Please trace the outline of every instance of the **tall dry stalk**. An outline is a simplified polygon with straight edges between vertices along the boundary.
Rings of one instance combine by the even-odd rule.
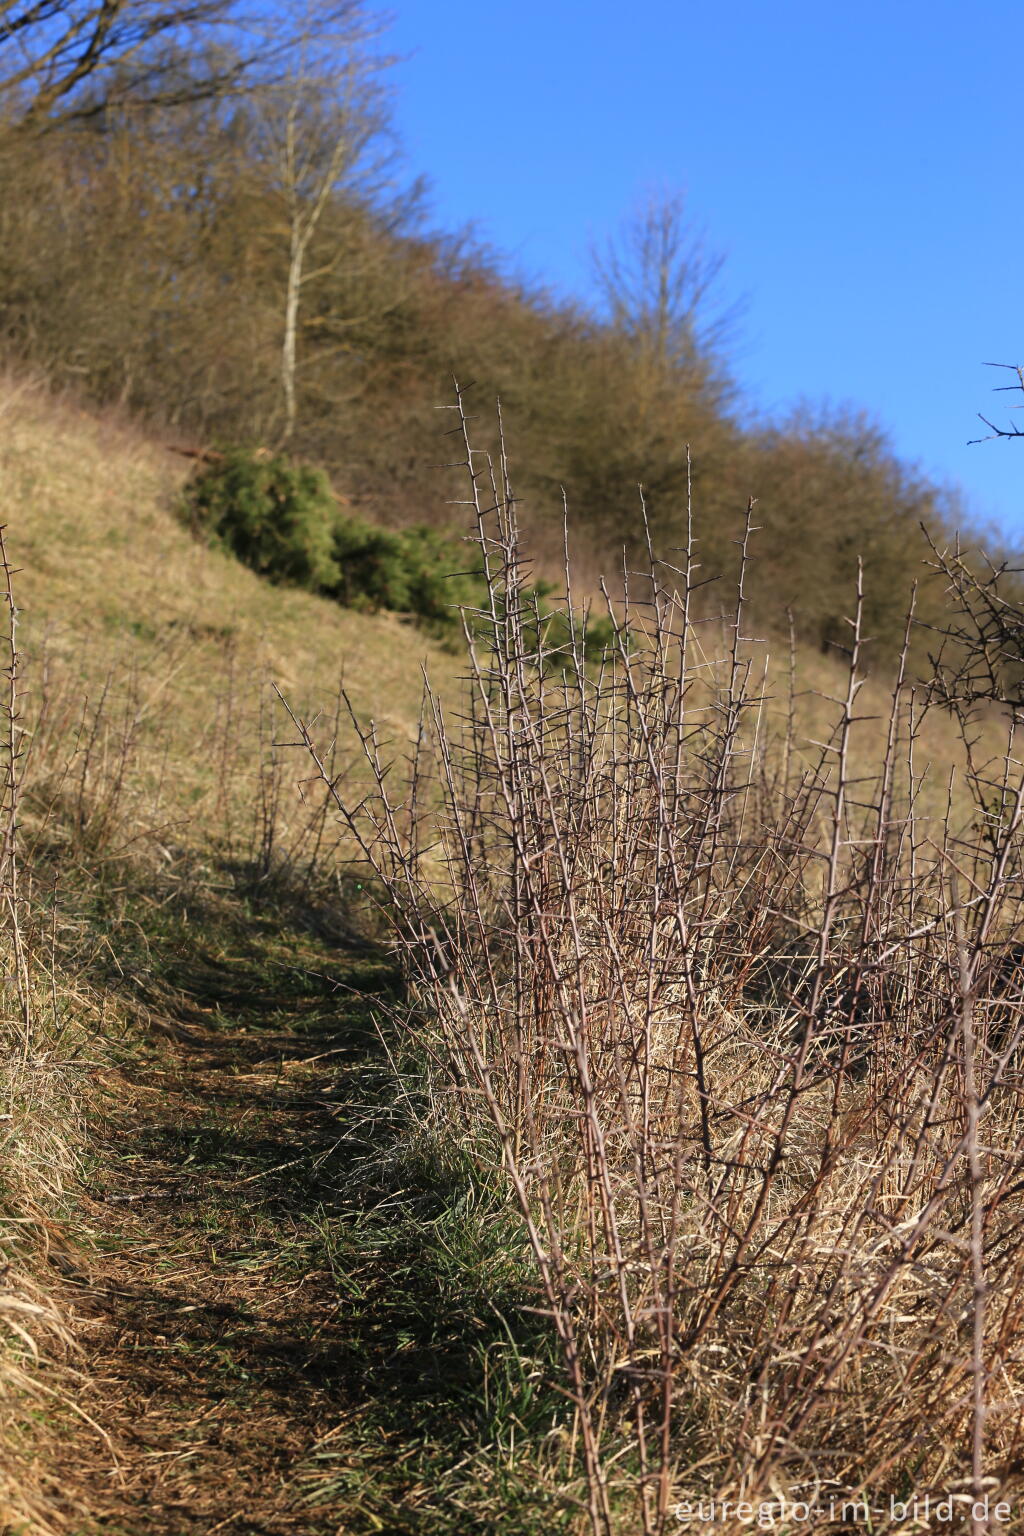
[[[4,528],[0,526],[0,589],[5,621],[0,628],[2,691],[0,697],[0,921],[3,955],[0,995],[0,1400],[0,1434],[6,1447],[15,1444],[11,1425],[24,1418],[26,1401],[67,1400],[59,1387],[42,1380],[38,1368],[44,1345],[50,1361],[65,1354],[73,1344],[64,1319],[36,1272],[35,1252],[47,1248],[50,1228],[41,1210],[60,1193],[62,1177],[76,1157],[67,1137],[78,1115],[63,1063],[53,1059],[51,1022],[35,1000],[43,994],[32,955],[29,893],[24,890],[21,865],[21,817],[25,744],[30,734],[24,725],[22,663],[18,642],[18,614]],[[8,1529],[50,1529],[37,1504],[37,1478],[11,1455],[0,1468],[0,1522]]]
[[[13,574],[7,553],[4,527],[0,527],[0,593],[6,620],[0,642],[6,654],[0,672],[4,680],[0,714],[0,748],[3,764],[0,786],[0,899],[3,905],[7,956],[4,979],[4,991],[17,999],[20,1029],[20,1046],[23,1057],[30,1051],[32,1031],[32,1004],[28,962],[24,940],[19,869],[20,761],[22,757],[21,661],[17,640],[18,612],[14,597]]]

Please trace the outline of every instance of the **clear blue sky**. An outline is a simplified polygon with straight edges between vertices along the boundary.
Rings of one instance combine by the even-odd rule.
[[[961,484],[972,512],[1024,540],[1024,442],[964,446],[981,428],[976,411],[1004,411],[985,361],[1024,362],[1024,207],[1019,160],[1024,127],[1024,3],[969,5],[963,0],[823,0],[734,0],[727,6],[681,0],[595,0],[395,0],[391,44],[408,57],[395,71],[397,119],[412,168],[432,179],[434,223],[451,229],[472,220],[518,270],[568,294],[590,295],[588,243],[609,233],[650,183],[686,187],[693,215],[728,258],[726,285],[749,300],[738,365],[755,408],[779,410],[803,397],[864,406],[889,430],[898,451],[934,477]]]

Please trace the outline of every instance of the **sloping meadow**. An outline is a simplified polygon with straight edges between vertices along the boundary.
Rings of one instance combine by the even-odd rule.
[[[57,1524],[52,1494],[65,1491],[48,1421],[63,1414],[85,1440],[105,1448],[106,1428],[77,1413],[88,1334],[63,1281],[64,1268],[80,1266],[75,1245],[90,1242],[77,1199],[96,1154],[87,1129],[106,1073],[161,1016],[161,998],[144,950],[165,902],[200,901],[220,886],[255,898],[280,891],[312,907],[325,889],[336,898],[334,827],[314,786],[297,793],[300,760],[279,750],[282,721],[270,678],[336,717],[338,669],[346,662],[357,699],[363,686],[403,738],[415,716],[420,684],[409,668],[410,646],[432,651],[436,669],[446,658],[397,621],[350,613],[304,592],[272,589],[236,561],[194,540],[173,513],[183,470],[164,450],[126,426],[85,415],[26,380],[0,379],[11,583],[0,560],[0,1026],[3,1042],[0,1101],[0,1526],[42,1532]],[[338,772],[352,758],[351,743],[339,743]]]

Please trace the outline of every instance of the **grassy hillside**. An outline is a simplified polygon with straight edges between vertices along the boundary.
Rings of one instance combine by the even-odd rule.
[[[190,462],[129,426],[55,402],[44,392],[9,381],[0,390],[1,456],[10,544],[21,573],[17,582],[25,646],[34,658],[46,652],[94,693],[112,668],[131,667],[141,674],[148,712],[161,712],[172,735],[177,768],[199,767],[213,722],[218,688],[232,672],[242,692],[260,678],[270,678],[308,708],[332,704],[341,674],[357,710],[371,710],[384,724],[410,736],[419,714],[422,662],[443,681],[458,671],[454,658],[394,615],[366,616],[295,590],[273,589],[227,555],[193,538],[176,515],[176,498],[190,468]]]
[[[466,667],[458,652],[437,644],[402,616],[356,612],[296,589],[269,586],[228,554],[193,537],[176,514],[178,494],[191,469],[190,461],[129,422],[56,401],[45,389],[8,380],[0,390],[1,452],[11,553],[16,566],[22,640],[30,669],[29,694],[38,708],[46,689],[80,688],[84,707],[113,679],[120,696],[131,679],[143,723],[174,765],[162,785],[177,809],[208,831],[216,795],[214,741],[222,748],[229,707],[239,710],[238,731],[253,730],[262,685],[276,683],[300,713],[334,710],[340,680],[358,715],[405,740],[414,738],[421,707],[424,666],[440,691],[451,693]],[[821,700],[839,687],[842,666],[815,648],[799,647],[795,706],[804,737],[826,730],[828,713]],[[787,716],[790,659],[784,640],[773,640],[758,652],[771,677],[764,715],[776,730]],[[868,711],[882,711],[895,655],[875,642],[865,648]],[[940,765],[955,759],[957,736],[932,719],[926,727],[926,752]],[[232,763],[247,778],[257,771],[252,757],[242,762],[229,742]],[[709,650],[727,643],[727,627],[712,624]]]
[[[102,1237],[88,1196],[104,1160],[109,1114],[122,1112],[135,1093],[116,1065],[171,1030],[163,970],[199,946],[248,942],[246,911],[256,889],[295,851],[311,852],[315,836],[295,782],[307,774],[304,761],[273,746],[288,730],[270,686],[274,682],[307,711],[335,712],[341,676],[357,710],[375,713],[385,733],[403,745],[416,732],[423,664],[453,688],[458,661],[394,615],[360,615],[302,592],[271,588],[228,556],[195,540],[174,513],[188,461],[114,420],[86,414],[24,383],[6,379],[0,392],[0,446],[10,558],[15,563],[26,749],[22,763],[23,927],[33,949],[33,1025],[27,1044],[10,1019],[0,1237],[9,1279],[1,1320],[11,1325],[2,1376],[16,1394],[4,1403],[4,1494],[11,1519],[34,1509],[32,1530],[58,1520],[68,1448],[53,1441],[54,1414],[69,1418],[59,1433],[96,1446],[110,1471],[110,1429],[79,1405],[83,1354],[96,1327],[79,1290],[63,1288],[61,1265],[79,1270]],[[227,902],[227,908],[188,927],[188,907]],[[26,1367],[37,1383],[27,1399],[18,1395]],[[288,966],[288,944],[268,935]]]
[[[426,664],[456,737],[472,689],[468,658],[438,647],[396,615],[363,615],[265,581],[191,536],[174,512],[188,462],[135,429],[9,379],[0,393],[0,445],[21,654],[20,886],[6,873],[4,1182],[0,1185],[3,1513],[12,1532],[200,1536],[230,1528],[292,1536],[665,1531],[671,1494],[794,1492],[810,1458],[837,1485],[889,1489],[964,1477],[971,1356],[962,1336],[974,1251],[921,1224],[906,1273],[872,1186],[876,1161],[900,1222],[932,1197],[952,1232],[976,1210],[993,1231],[989,1308],[978,1324],[983,1350],[1013,1336],[1015,1255],[1016,1079],[985,1055],[998,1167],[955,1140],[972,1116],[961,975],[972,970],[993,1049],[1011,1038],[1019,962],[1020,770],[993,708],[977,713],[970,754],[949,719],[864,646],[853,678],[841,659],[738,645],[728,622],[700,624],[677,671],[682,610],[644,611],[616,669],[535,667],[513,606],[482,666],[472,750],[451,777],[409,774]],[[324,792],[271,685],[334,751],[340,804]],[[357,716],[378,721],[382,776],[369,772],[337,697],[341,675]],[[1011,1487],[1015,1441],[1003,1415],[989,1437],[992,1474]],[[655,1323],[674,1309],[697,1342],[689,1354]],[[660,1243],[686,1282],[661,1306]],[[713,1157],[733,1214],[725,1221],[703,1181]],[[742,1383],[757,1375],[767,1417],[754,1424]],[[881,1342],[902,1365],[886,1374],[869,1369]],[[907,1139],[918,1141],[913,1184],[900,1183]]]
[[[83,400],[117,407],[197,445],[286,448],[326,469],[358,506],[386,526],[451,523],[449,482],[437,466],[451,458],[437,407],[451,403],[453,375],[472,389],[471,408],[487,419],[500,396],[523,518],[546,565],[560,561],[563,493],[582,533],[588,575],[644,552],[638,486],[643,484],[648,519],[663,547],[679,546],[685,536],[688,485],[693,484],[705,577],[729,568],[748,496],[756,495],[764,548],[751,580],[760,621],[784,631],[787,606],[810,645],[841,638],[846,595],[864,558],[872,633],[898,640],[906,588],[917,564],[922,520],[940,536],[962,513],[955,496],[900,459],[880,425],[853,409],[809,406],[768,422],[745,395],[710,320],[720,308],[712,261],[679,196],[656,200],[623,232],[610,291],[597,303],[568,302],[512,277],[504,260],[461,235],[432,234],[386,176],[375,195],[352,164],[323,204],[309,248],[297,319],[294,399],[281,376],[291,227],[319,206],[305,179],[290,203],[269,124],[286,116],[269,77],[265,97],[230,94],[199,109],[106,113],[48,135],[0,136],[2,271],[0,286],[0,363],[37,368],[52,382],[74,380]],[[342,140],[357,128],[326,56],[327,79],[308,81],[309,103],[335,103]],[[308,121],[310,166],[327,154],[319,108]],[[280,41],[288,54],[289,20],[282,12]]]

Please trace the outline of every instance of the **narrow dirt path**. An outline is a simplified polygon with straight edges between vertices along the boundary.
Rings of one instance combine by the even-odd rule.
[[[358,1486],[323,1476],[339,1438],[366,1404],[368,1368],[388,1355],[389,1339],[368,1340],[368,1307],[380,1276],[346,1277],[337,1249],[338,1223],[352,1214],[347,1179],[353,1158],[366,1150],[360,1119],[381,1084],[380,1050],[371,1017],[373,1000],[392,983],[385,964],[370,952],[340,950],[267,924],[220,935],[215,952],[183,945],[148,989],[149,1035],[104,1077],[106,1111],[94,1129],[94,1158],[81,1208],[87,1244],[54,1257],[82,1326],[87,1384],[79,1405],[110,1437],[106,1445],[79,1417],[62,1422],[57,1482],[63,1514],[75,1536],[201,1536],[418,1529],[412,1510],[388,1516],[382,1494],[363,1520]]]

